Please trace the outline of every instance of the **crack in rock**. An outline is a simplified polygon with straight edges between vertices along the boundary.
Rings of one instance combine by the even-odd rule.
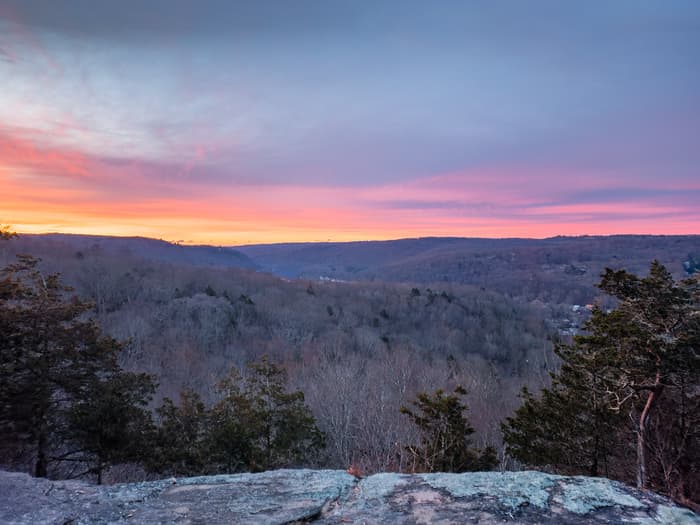
[[[380,473],[360,480],[343,471],[299,469],[247,474],[193,477],[99,487],[75,481],[54,481],[32,478],[26,474],[0,471],[0,523],[11,525],[47,524],[56,525],[189,523],[261,525],[339,524],[444,524],[474,522],[482,524],[578,524],[615,523],[700,525],[700,516],[658,495],[637,490],[605,478],[565,477],[535,472],[440,474],[410,474]]]

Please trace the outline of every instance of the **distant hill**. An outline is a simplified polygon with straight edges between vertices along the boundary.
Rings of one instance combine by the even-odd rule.
[[[267,355],[288,369],[290,385],[301,390],[328,439],[326,467],[346,467],[355,458],[367,472],[391,468],[396,444],[413,438],[400,410],[420,392],[463,385],[469,390],[470,417],[478,441],[500,445],[500,423],[521,403],[518,394],[523,384],[535,391],[549,380],[549,372],[559,365],[552,348],[555,340],[575,334],[587,319],[588,309],[573,306],[608,301],[593,286],[605,265],[645,274],[655,257],[678,276],[697,266],[700,255],[700,236],[662,237],[631,236],[504,240],[433,238],[377,242],[301,244],[223,248],[178,245],[152,239],[30,234],[0,244],[0,269],[12,262],[16,253],[29,253],[43,259],[40,268],[44,273],[58,272],[78,295],[94,303],[93,315],[105,332],[126,343],[119,361],[126,369],[156,374],[159,382],[156,404],[165,396],[177,399],[182,388],[191,388],[211,402],[216,382],[230,369]]]
[[[234,248],[200,245],[181,245],[159,240],[140,237],[120,237],[62,234],[46,234],[36,235],[22,234],[15,242],[26,252],[39,255],[43,252],[49,252],[53,255],[57,251],[72,250],[77,258],[93,253],[129,255],[147,260],[194,266],[249,269],[254,270],[260,268],[247,256]]]
[[[468,238],[428,237],[427,238],[405,239],[385,241],[367,241],[332,243],[288,243],[239,246],[235,248],[253,259],[267,271],[284,277],[293,278],[301,277],[312,278],[322,276],[341,276],[345,277],[362,276],[368,271],[384,266],[408,260],[419,255],[434,254],[454,250],[473,250],[493,248],[504,243],[515,246],[526,245],[534,241],[527,239],[508,239],[501,242],[490,239]]]
[[[652,260],[659,259],[677,278],[697,269],[696,261],[700,260],[700,235],[672,236],[619,235],[606,236],[558,237],[543,239],[421,238],[388,241],[337,243],[308,243],[240,246],[235,248],[247,255],[264,270],[289,278],[356,280],[373,280],[397,282],[432,283],[447,282],[480,286],[529,301],[537,299],[548,302],[572,304],[590,302],[595,296],[594,285],[605,267],[624,268],[636,273],[645,274]]]
[[[609,236],[557,237],[545,239],[501,239],[434,237],[395,240],[336,243],[291,243],[226,247],[180,245],[148,238],[58,234],[23,235],[15,241],[16,249],[40,256],[44,253],[52,260],[59,252],[65,257],[84,257],[90,255],[127,255],[150,261],[197,267],[234,268],[262,271],[290,279],[399,282],[432,285],[450,283],[477,286],[526,302],[536,300],[550,304],[587,304],[597,299],[598,295],[594,286],[604,268],[626,269],[637,274],[645,274],[652,260],[659,259],[678,279],[700,270],[700,235],[670,236],[625,235]]]
[[[518,393],[524,384],[535,390],[549,379],[549,373],[557,364],[551,338],[563,327],[585,319],[574,316],[570,308],[520,303],[503,295],[476,287],[448,283],[428,286],[401,283],[288,280],[267,273],[232,267],[211,266],[220,260],[198,259],[200,265],[181,263],[187,257],[211,251],[147,240],[72,236],[23,236],[0,244],[0,269],[13,262],[16,253],[29,253],[41,258],[40,270],[47,274],[57,272],[76,294],[94,304],[92,315],[106,333],[126,343],[119,362],[128,370],[156,374],[159,385],[154,406],[165,396],[177,400],[183,387],[193,389],[209,403],[215,398],[216,385],[232,366],[240,368],[266,355],[287,369],[290,385],[304,392],[306,400],[327,437],[325,467],[345,468],[355,460],[365,472],[386,470],[395,462],[396,442],[409,442],[413,431],[401,411],[419,392],[462,385],[470,390],[470,419],[481,442],[500,443],[500,422],[519,405]],[[213,251],[230,257],[235,250]],[[227,263],[241,260],[235,257],[223,259]]]

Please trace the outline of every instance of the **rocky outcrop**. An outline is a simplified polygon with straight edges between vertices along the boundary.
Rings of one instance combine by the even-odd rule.
[[[653,493],[644,493],[606,479],[582,477],[563,477],[534,472],[444,474],[378,474],[359,480],[343,471],[313,470],[278,470],[264,473],[183,478],[100,487],[79,482],[38,480],[21,473],[0,472],[0,524],[96,524],[107,523],[130,524],[286,524],[314,522],[324,524],[449,524],[453,523],[568,524],[623,523],[648,524],[700,524],[699,516]]]

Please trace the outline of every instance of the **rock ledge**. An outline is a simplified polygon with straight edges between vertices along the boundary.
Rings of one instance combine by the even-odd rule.
[[[378,474],[359,480],[342,471],[322,470],[280,470],[261,473],[183,478],[100,487],[79,482],[38,480],[25,474],[0,471],[0,524],[157,524],[164,523],[193,524],[288,524],[313,522],[323,524],[449,524],[453,523],[570,524],[623,523],[648,524],[700,524],[700,516],[656,494],[641,492],[616,482],[601,478],[557,476],[536,472],[441,474]]]

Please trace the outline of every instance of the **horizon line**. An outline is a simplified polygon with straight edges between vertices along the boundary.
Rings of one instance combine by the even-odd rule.
[[[700,237],[700,233],[636,233],[586,234],[574,235],[560,234],[542,237],[502,236],[495,237],[483,236],[471,236],[435,235],[399,237],[344,240],[313,240],[307,241],[299,240],[272,242],[255,242],[240,244],[218,244],[150,237],[146,235],[122,235],[95,233],[83,233],[56,231],[31,232],[11,229],[19,236],[43,236],[54,235],[84,237],[94,237],[112,239],[141,239],[165,242],[169,244],[183,246],[205,246],[223,248],[237,248],[259,246],[291,245],[326,244],[379,243],[384,242],[415,241],[432,239],[439,240],[479,240],[502,241],[512,240],[541,241],[560,239],[609,238],[616,237]]]

